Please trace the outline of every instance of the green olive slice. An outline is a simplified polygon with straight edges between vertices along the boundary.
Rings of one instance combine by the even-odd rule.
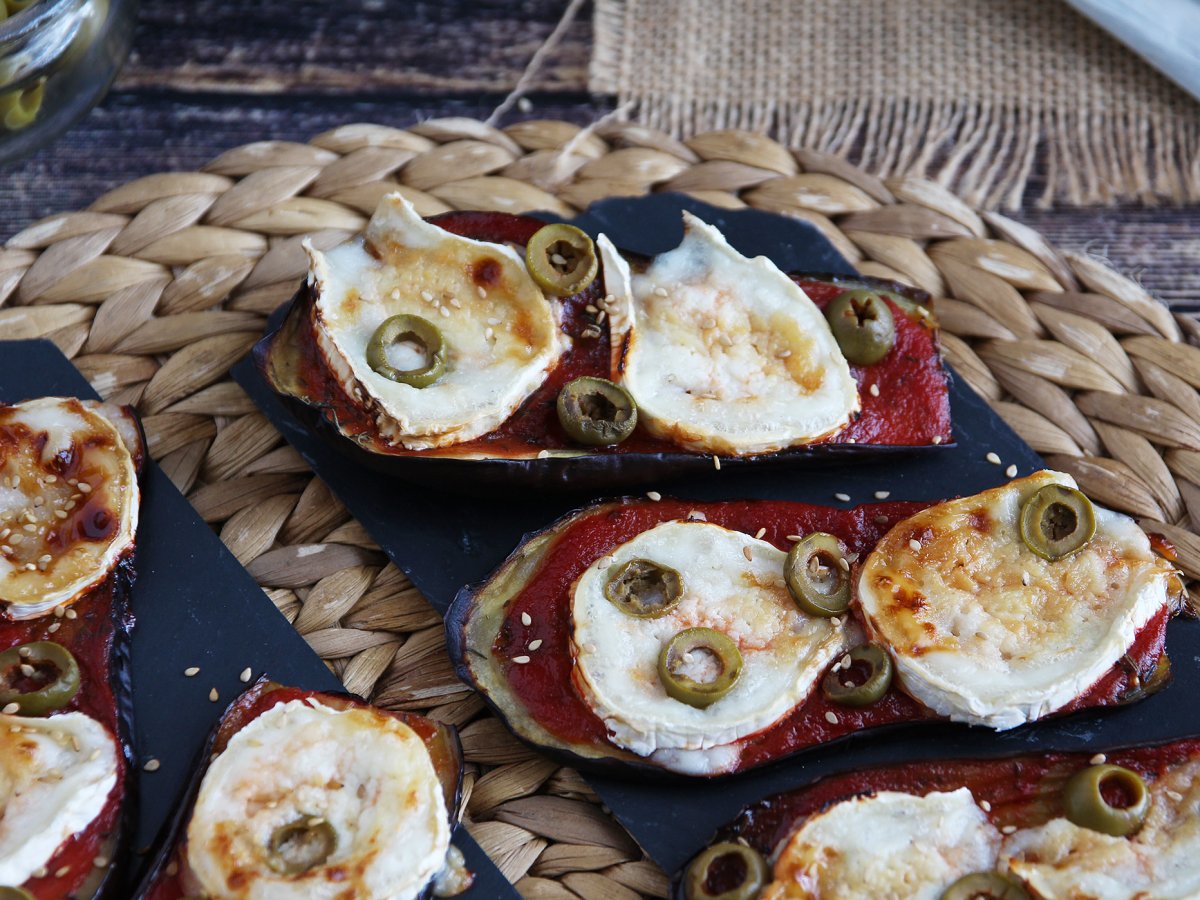
[[[832,669],[825,675],[822,685],[823,694],[829,701],[852,707],[863,707],[875,703],[885,695],[892,681],[893,669],[891,658],[883,647],[873,642],[855,647],[848,652],[851,666]],[[865,668],[865,677],[860,671]]]
[[[1023,886],[1012,877],[1006,874],[994,871],[985,871],[965,875],[954,882],[941,894],[941,900],[1030,900],[1030,896]]]
[[[1020,515],[1020,532],[1023,543],[1035,554],[1051,562],[1068,556],[1087,544],[1095,534],[1096,526],[1094,509],[1090,500],[1080,490],[1056,484],[1050,484],[1039,489],[1023,504]]]
[[[1129,835],[1140,828],[1150,806],[1150,796],[1144,780],[1136,773],[1126,768],[1110,764],[1092,765],[1076,773],[1068,780],[1063,790],[1063,803],[1066,817],[1076,825],[1115,837]],[[1113,806],[1105,796],[1106,789],[1119,795],[1123,802]]]
[[[545,291],[560,296],[567,296],[579,293],[588,287],[596,277],[598,270],[598,260],[593,242],[587,234],[575,226],[555,223],[541,228],[531,237],[526,247],[526,264],[535,282]]]
[[[724,633],[705,627],[694,627],[679,632],[663,648],[658,659],[658,673],[668,695],[674,699],[696,708],[705,708],[719,700],[731,690],[741,674],[743,662],[738,646]],[[701,662],[693,656],[698,653],[703,654],[716,668],[715,674],[702,680],[692,677],[681,670],[686,666]]]
[[[333,828],[324,818],[303,816],[291,822],[275,828],[271,836],[268,848],[267,862],[272,869],[284,875],[295,875],[304,873],[326,862],[336,848],[337,836]]]
[[[62,645],[47,641],[39,641],[10,648],[0,653],[0,708],[15,702],[18,706],[18,714],[28,716],[42,716],[65,706],[74,698],[80,687],[80,671],[74,656]]]
[[[678,570],[639,557],[611,570],[604,591],[606,598],[623,612],[636,618],[658,618],[676,606],[683,594],[682,578]]]
[[[562,427],[573,440],[592,446],[603,446],[617,444],[631,435],[637,425],[637,407],[631,395],[622,387],[604,378],[585,376],[570,381],[560,390],[556,403],[557,414]]]
[[[0,900],[36,900],[32,894],[21,887],[9,886],[0,886]]]
[[[892,312],[886,301],[876,292],[863,289],[843,291],[827,306],[826,315],[835,338],[847,360],[855,365],[869,365],[880,361],[889,353],[895,342],[895,325]]]
[[[415,315],[402,314],[389,317],[380,324],[368,342],[366,353],[367,362],[376,373],[389,380],[419,388],[423,388],[432,384],[444,373],[446,362],[446,348],[441,331],[430,321]],[[425,363],[412,369],[399,369],[390,364],[387,358],[387,349],[395,343],[413,343],[419,345],[425,356]]]
[[[840,542],[834,535],[823,532],[815,532],[807,535],[790,549],[784,564],[785,581],[796,603],[805,613],[826,618],[841,615],[848,609],[850,598],[850,580],[845,552]]]
[[[755,900],[766,884],[769,874],[767,864],[762,855],[751,848],[737,842],[722,842],[712,845],[696,856],[687,868],[684,878],[684,895],[687,900]]]

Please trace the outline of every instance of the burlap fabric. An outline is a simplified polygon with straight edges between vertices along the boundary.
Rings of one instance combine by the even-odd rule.
[[[632,119],[681,137],[716,128],[744,128],[765,132],[789,146],[834,153],[882,176],[912,174],[933,178],[980,208],[1017,207],[1034,179],[1028,202],[1093,204],[1124,200],[1200,200],[1200,104],[1095,25],[1057,0],[597,0],[591,88],[630,105]]]

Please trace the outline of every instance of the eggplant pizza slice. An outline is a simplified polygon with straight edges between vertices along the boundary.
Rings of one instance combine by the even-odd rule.
[[[113,896],[118,889],[131,811],[127,802],[130,760],[129,637],[133,623],[129,602],[140,497],[138,474],[145,454],[140,428],[131,409],[70,398],[48,397],[0,407],[0,891],[5,897],[82,898]]]
[[[1057,713],[1133,700],[1164,684],[1170,672],[1164,650],[1166,623],[1177,607],[1183,590],[1164,543],[1146,536],[1132,519],[1092,504],[1065,474],[1045,470],[979,494],[933,505],[889,502],[842,510],[780,501],[698,502],[628,499],[588,507],[527,538],[487,582],[461,591],[448,613],[449,646],[461,677],[479,689],[517,735],[545,749],[571,754],[576,762],[663,769],[685,775],[712,776],[745,770],[860,730],[900,722],[945,719],[1004,730]]]

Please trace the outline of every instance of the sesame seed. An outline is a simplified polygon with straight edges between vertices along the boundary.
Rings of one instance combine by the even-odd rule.
[[[1031,582],[1031,577],[1028,572],[1023,572],[1021,578],[1021,582],[1023,586],[1028,586]]]
[[[826,720],[831,724],[838,724],[839,720],[836,714],[831,711],[826,711],[825,716]]]
[[[52,484],[57,482],[57,476],[53,475],[48,475],[44,478],[46,482]]]
[[[36,571],[38,567],[33,563],[28,563],[23,567],[28,571]]]
[[[43,878],[47,877],[48,873],[48,869],[44,866],[40,866],[32,872],[33,877],[38,878]]]
[[[1001,465],[1001,460],[999,456],[994,452],[990,451],[986,454],[985,458],[988,462],[997,465]]]
[[[165,872],[168,877],[175,877],[178,873],[179,869],[178,862],[173,860],[166,866]]]
[[[875,498],[881,500],[887,499],[890,495],[890,491],[885,491],[881,490],[874,493]]]
[[[918,552],[922,549],[922,545],[918,540],[914,539],[909,539],[909,545],[910,549],[914,552]]]
[[[590,314],[596,314],[599,310],[595,305],[589,304],[585,306],[585,311]]]
[[[654,295],[660,297],[668,297],[668,292],[664,288],[660,287],[655,287],[653,291]]]
[[[1106,755],[1102,753],[1098,753],[1092,757],[1089,761],[1091,765],[1101,765],[1106,763],[1107,759]]]
[[[450,305],[457,309],[461,309],[462,305],[460,301],[455,297],[451,297],[449,301]]]
[[[23,646],[18,649],[18,656],[22,658],[29,658],[32,654],[32,648],[27,646]]]
[[[12,545],[17,545],[23,543],[24,539],[24,535],[19,533],[15,533],[11,535],[10,541]]]
[[[79,491],[85,494],[90,493],[93,487],[88,483],[81,480],[78,485]]]
[[[1018,469],[1016,465],[1012,464],[1007,467],[1005,471],[1006,476],[1010,478],[1016,477],[1018,473]]]
[[[874,523],[881,525],[885,525],[889,523],[888,517],[883,515],[878,515],[874,517]]]
[[[782,350],[776,354],[776,358],[781,359],[785,359],[789,358],[792,354],[792,350]]]
[[[747,561],[753,561],[752,553],[749,547],[743,546],[742,551],[743,555]]]
[[[793,542],[798,542],[802,540],[802,536],[797,534],[790,534],[786,536],[786,540]]]
[[[209,696],[210,701],[215,702],[219,699],[219,694],[216,688],[214,686],[210,691],[208,696]]]
[[[33,666],[27,663],[22,663],[19,667],[22,674],[27,678],[31,678],[35,675],[36,671]]]
[[[845,571],[849,571],[849,562],[843,557],[838,556],[837,560],[838,566]]]
[[[7,715],[14,715],[18,713],[20,709],[20,705],[15,702],[10,702],[0,709],[0,713]]]
[[[869,387],[869,392],[871,396],[876,397],[880,396],[880,390],[878,384],[873,383]]]
[[[325,823],[325,819],[322,817],[311,817],[307,822],[308,827],[312,828],[316,828]]]
[[[607,313],[602,310],[597,313],[596,318],[597,323],[600,324],[604,323],[607,317]]]
[[[766,528],[761,526],[755,534],[755,539],[761,539],[766,532]]]
[[[660,493],[656,491],[648,491],[646,495],[651,501],[657,502],[661,500],[662,498]]]
[[[501,324],[502,320],[499,318],[494,317],[490,317],[486,320],[488,324],[493,326]]]
[[[37,530],[37,526],[34,524],[24,524],[23,529],[28,533],[35,533]]]
[[[200,668],[196,666],[192,666],[184,669],[184,675],[187,677],[193,677],[200,672]]]
[[[54,877],[58,879],[64,878],[70,871],[70,866],[62,866],[54,872]]]
[[[44,565],[48,564],[52,561],[53,557],[49,554],[45,554],[38,559],[38,563]]]
[[[148,759],[143,766],[144,771],[149,772],[153,772],[159,769],[161,764],[159,760],[155,758]]]
[[[93,865],[97,868],[107,868],[111,861],[106,857],[102,856],[96,856],[93,861]]]
[[[849,669],[852,665],[852,660],[851,656],[847,652],[842,658],[839,663],[840,667],[844,669]]]
[[[849,444],[857,444],[858,442],[858,438],[846,438],[846,443]]]
[[[77,619],[77,612],[73,609],[67,609],[64,614],[68,620],[73,620]]]
[[[54,513],[55,517],[61,520],[66,519],[68,514],[62,510],[55,510]]]
[[[842,620],[838,616],[830,617],[830,624],[834,626],[834,627],[838,627],[842,624]]]
[[[485,339],[491,340],[494,336],[494,329],[490,326],[485,329]]]
[[[979,805],[985,812],[989,812],[992,810],[992,806],[988,800],[982,800]]]
[[[61,623],[54,622],[47,629],[49,633],[54,633],[58,631],[61,627]]]
[[[532,641],[528,646],[529,651],[536,651],[543,644],[543,640],[539,638]]]
[[[400,294],[400,290],[397,288],[392,290],[391,295],[391,299],[395,300],[399,300],[401,295]]]
[[[932,444],[937,445],[942,442],[942,436],[934,436],[932,439]]]
[[[1182,794],[1176,791],[1168,789],[1165,792],[1168,798],[1175,802],[1180,802],[1185,798]]]
[[[543,449],[538,452],[537,457],[539,459],[545,459],[549,458],[550,454],[549,450]]]
[[[252,676],[252,671],[251,667],[247,667],[240,672],[239,678],[242,683],[248,683]]]
[[[714,456],[713,459],[714,467],[717,471],[721,471],[721,463],[719,457]]]
[[[421,298],[426,302],[432,302],[434,298],[433,294],[427,290],[423,290],[420,294]]]
[[[834,494],[835,499],[842,502],[849,502],[851,498],[848,494],[840,492]]]
[[[1010,835],[1016,832],[1017,828],[1015,825],[1005,825],[1001,830],[1002,833],[1006,835]]]
[[[525,664],[529,663],[531,658],[526,655],[521,655],[513,658],[513,662],[517,664]]]
[[[553,253],[550,258],[552,263],[557,266],[565,266],[567,261],[565,257],[557,253]]]
[[[64,607],[60,605],[54,608],[53,615],[57,618],[61,618],[64,616],[66,611]]]
[[[444,306],[438,308],[439,313],[444,317],[449,318],[451,314],[448,308]]]
[[[528,612],[521,612],[521,621],[523,625],[528,626],[532,625],[532,618]]]
[[[485,289],[481,286],[477,285],[477,292],[478,296],[482,299],[486,299],[487,293]]]

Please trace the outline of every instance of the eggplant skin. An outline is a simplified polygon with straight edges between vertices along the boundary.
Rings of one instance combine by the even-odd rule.
[[[192,768],[193,774],[177,804],[175,812],[161,830],[150,852],[152,861],[133,895],[134,900],[139,900],[159,896],[156,892],[166,886],[175,875],[166,872],[171,863],[177,860],[200,786],[219,742],[228,740],[239,728],[229,728],[232,719],[244,706],[254,703],[261,696],[279,690],[292,689],[262,676],[229,704],[195,758]],[[440,765],[435,758],[434,765],[441,782],[452,829],[459,824],[463,810],[462,785],[463,753],[457,730],[450,726],[413,714],[379,709],[382,713],[396,717],[403,721],[420,720],[435,726],[436,740],[446,752],[447,766]],[[316,697],[339,707],[375,708],[358,695],[339,691],[312,691],[296,688],[306,697]],[[432,881],[419,896],[423,900],[432,897]],[[177,897],[168,892],[165,897]]]

